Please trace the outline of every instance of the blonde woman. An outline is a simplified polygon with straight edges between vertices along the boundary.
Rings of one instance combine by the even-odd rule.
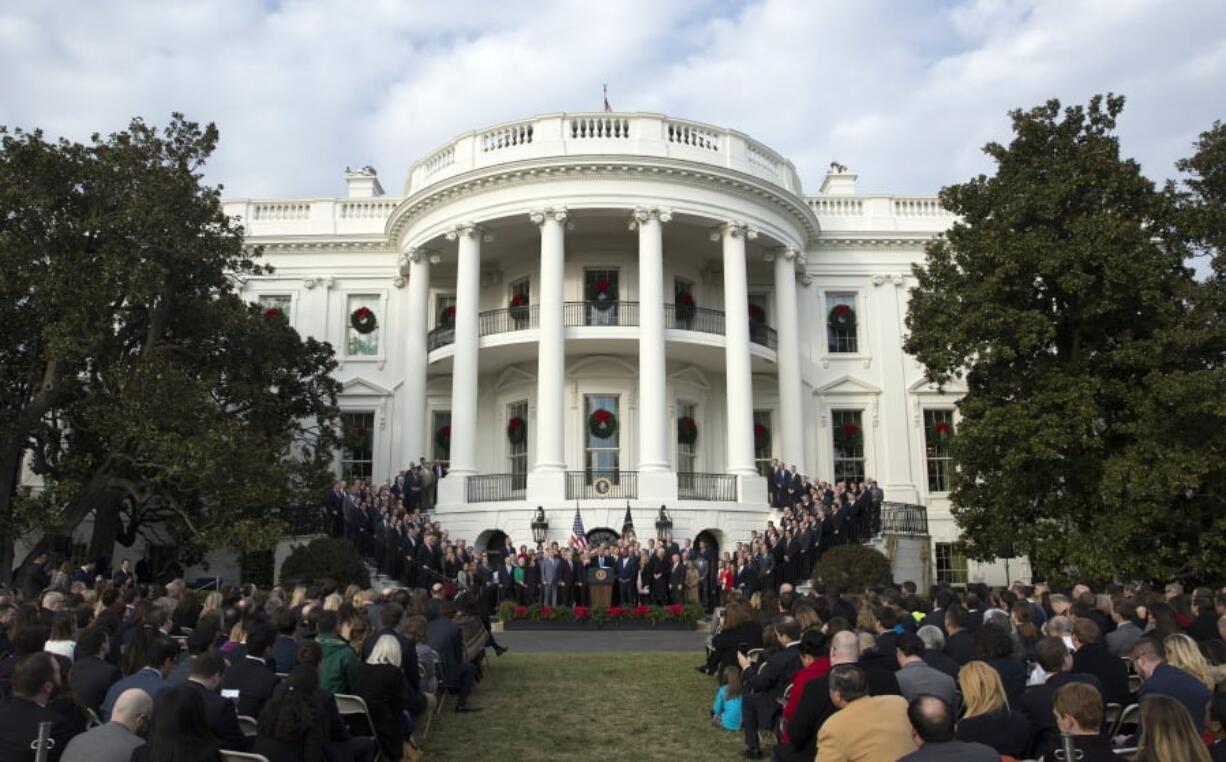
[[[340,594],[334,592],[330,594],[324,599],[323,606],[323,610],[338,611],[344,600]]]
[[[1216,682],[1211,672],[1211,668],[1195,641],[1190,636],[1182,634],[1174,634],[1165,638],[1163,644],[1169,664],[1190,674],[1207,687],[1211,693],[1215,690]]]
[[[220,591],[210,591],[206,597],[201,612],[201,616],[216,611],[220,613],[223,599]]]
[[[962,690],[965,713],[956,730],[957,740],[982,743],[991,747],[999,754],[1020,759],[1026,758],[1032,741],[1030,724],[1023,713],[1011,711],[999,673],[992,667],[983,661],[972,661],[961,667],[958,676],[958,682]]]
[[[296,609],[303,605],[306,599],[307,587],[304,585],[297,585],[293,590],[289,606],[292,609]]]
[[[1140,719],[1141,729],[1137,752],[1133,758],[1134,762],[1211,762],[1211,757],[1205,744],[1196,732],[1187,709],[1177,700],[1161,694],[1149,694],[1141,704]]]

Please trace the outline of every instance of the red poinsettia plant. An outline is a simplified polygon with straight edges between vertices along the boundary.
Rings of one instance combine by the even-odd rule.
[[[528,616],[528,608],[522,605],[518,605],[514,607],[514,618],[524,618]]]
[[[756,323],[761,323],[765,322],[766,318],[765,312],[761,306],[754,304],[750,304],[748,308],[748,312],[750,320]]]
[[[523,293],[516,293],[511,296],[509,304],[510,308],[519,308],[528,306],[529,300],[528,295]]]
[[[685,612],[685,606],[682,604],[672,604],[665,607],[665,608],[669,615],[675,617],[681,618]]]
[[[264,311],[264,316],[270,320],[278,319],[284,317],[283,311],[277,307],[270,307]]]
[[[608,618],[615,619],[622,618],[625,614],[625,608],[618,606],[612,606],[607,609]]]
[[[556,608],[548,606],[542,606],[539,610],[539,615],[540,619],[545,620],[554,618]]]
[[[646,605],[638,605],[631,610],[631,617],[635,619],[642,619],[649,616],[652,610],[650,606]]]
[[[591,610],[589,607],[579,606],[574,606],[573,611],[575,619],[581,621],[585,620],[590,616]]]

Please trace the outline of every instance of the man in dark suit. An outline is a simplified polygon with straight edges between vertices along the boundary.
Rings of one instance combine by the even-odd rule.
[[[757,574],[752,563],[742,555],[738,561],[738,566],[736,567],[734,584],[736,588],[741,590],[747,596],[756,590],[758,579]]]
[[[75,659],[68,677],[69,686],[85,706],[98,713],[109,688],[123,677],[120,669],[106,660],[109,644],[109,636],[105,629],[98,627],[90,627],[81,632],[77,639],[75,650]]]
[[[955,738],[955,711],[942,699],[932,695],[921,695],[910,701],[907,714],[912,728],[912,738],[921,745],[918,750],[900,758],[899,762],[997,762],[1002,757],[994,749],[984,744],[960,741]]]
[[[211,649],[193,659],[191,674],[185,684],[197,691],[203,701],[205,722],[210,731],[220,741],[221,748],[236,751],[247,751],[249,747],[237,719],[238,712],[234,700],[221,697],[219,689],[227,672],[225,659],[216,651]],[[242,697],[240,689],[240,702]]]
[[[964,608],[960,606],[952,606],[946,611],[945,620],[945,629],[948,634],[946,638],[944,653],[953,659],[960,667],[971,661],[975,660],[978,656],[973,634],[969,631],[970,625],[970,613]]]
[[[275,628],[269,624],[258,624],[248,633],[246,639],[246,655],[241,659],[235,659],[222,678],[221,689],[239,691],[237,710],[239,714],[258,718],[265,703],[272,695],[277,683],[277,678],[274,669],[269,666],[267,659],[277,635]]]
[[[436,580],[437,575],[441,575],[441,554],[437,546],[437,537],[432,532],[425,536],[424,543],[417,548],[418,584],[424,586],[428,586]]]
[[[1136,605],[1130,600],[1122,598],[1114,601],[1112,617],[1116,625],[1115,630],[1106,635],[1106,646],[1111,655],[1122,658],[1127,657],[1133,644],[1144,635],[1143,629],[1137,622]]]
[[[946,634],[945,625],[945,615],[946,611],[955,601],[954,595],[950,590],[942,588],[936,594],[934,598],[935,602],[935,606],[930,613],[927,614],[920,624],[921,627],[930,625],[939,628],[943,634]]]
[[[1198,736],[1203,733],[1207,706],[1213,694],[1194,676],[1167,663],[1165,657],[1165,650],[1161,641],[1146,637],[1138,640],[1133,646],[1130,653],[1136,670],[1143,680],[1137,695],[1137,704],[1142,703],[1147,696],[1157,694],[1171,697],[1183,704],[1188,711]],[[1136,744],[1125,741],[1130,747]]]
[[[1021,708],[1029,718],[1035,734],[1035,757],[1052,754],[1059,744],[1060,734],[1052,708],[1054,695],[1058,688],[1068,683],[1077,682],[1090,684],[1103,696],[1103,686],[1094,675],[1073,672],[1073,657],[1060,637],[1045,637],[1035,644],[1035,654],[1041,668],[1049,675],[1045,683],[1028,687],[1023,695]]]
[[[638,573],[638,559],[625,548],[622,548],[616,563],[616,570],[618,581],[618,605],[625,607],[636,605],[636,581]]]
[[[800,625],[792,616],[780,614],[771,620],[782,646],[758,664],[753,664],[745,654],[738,653],[738,661],[743,671],[742,725],[746,748],[742,755],[751,758],[761,758],[758,734],[759,728],[768,729],[773,728],[775,717],[780,710],[779,701],[794,676],[802,667],[799,650]]]
[[[57,762],[71,738],[85,730],[85,724],[79,711],[59,712],[52,705],[53,698],[60,690],[62,683],[58,659],[45,651],[26,655],[17,665],[12,677],[12,696],[0,706],[0,760],[20,762],[32,761],[36,758],[32,746],[38,737],[40,722],[51,722],[50,739],[52,743],[48,751],[47,762]]]
[[[122,591],[133,582],[134,578],[129,566],[129,559],[125,558],[121,560],[120,568],[115,571],[112,580],[113,585],[116,590]]]
[[[458,691],[459,697],[456,712],[471,712],[480,711],[479,707],[472,705],[469,700],[475,680],[476,671],[474,665],[466,660],[462,633],[453,620],[458,608],[453,602],[447,601],[440,605],[439,615],[427,623],[427,644],[438,653],[443,672],[443,680],[445,685]]]
[[[173,667],[181,649],[170,637],[155,636],[148,646],[146,653],[147,665],[113,684],[106,694],[101,706],[100,719],[108,721],[111,708],[121,693],[132,688],[139,688],[149,694],[156,702],[157,694],[168,685],[165,679]]]
[[[1122,659],[1109,653],[1101,642],[1101,634],[1096,624],[1090,619],[1078,619],[1073,625],[1073,640],[1077,649],[1073,656],[1072,672],[1094,675],[1101,684],[1105,703],[1118,703],[1122,707],[1131,703],[1127,665]]]
[[[684,603],[684,588],[686,568],[682,562],[679,554],[674,554],[671,558],[671,567],[669,573],[669,584],[670,602],[673,604],[680,604]]]

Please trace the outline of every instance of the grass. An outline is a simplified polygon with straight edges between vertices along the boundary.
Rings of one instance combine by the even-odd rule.
[[[716,683],[694,670],[703,654],[679,653],[537,654],[510,653],[494,660],[471,700],[484,710],[474,714],[454,714],[455,696],[448,697],[448,706],[432,726],[424,748],[429,762],[470,761],[475,759],[596,761],[607,762],[618,759],[659,760],[735,759],[743,747],[739,734],[714,727],[708,718]]]

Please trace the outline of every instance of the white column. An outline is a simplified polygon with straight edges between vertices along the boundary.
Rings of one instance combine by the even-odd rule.
[[[565,499],[564,477],[566,466],[564,443],[565,377],[564,289],[565,231],[567,211],[561,208],[530,213],[530,219],[540,227],[540,274],[537,286],[537,305],[539,326],[538,353],[538,381],[536,399],[536,428],[528,433],[535,445],[535,462],[528,480],[529,497],[534,500]]]
[[[756,238],[756,231],[742,224],[730,222],[722,226],[716,237],[722,241],[725,310],[727,422],[727,469],[729,473],[745,477],[756,476],[753,446],[753,402],[749,328],[747,268],[745,238]]]
[[[669,430],[667,413],[664,290],[662,224],[672,218],[667,211],[636,209],[633,224],[639,232],[639,397],[638,401],[639,453],[638,471],[669,471]]]
[[[426,446],[427,385],[427,355],[428,309],[430,282],[430,256],[419,249],[409,249],[403,258],[407,261],[408,286],[406,319],[406,340],[404,366],[404,412],[402,418],[402,458],[398,465],[402,467],[428,454]]]
[[[885,390],[882,395],[884,427],[879,427],[874,420],[875,452],[879,459],[867,476],[875,478],[893,501],[919,503],[918,483],[922,469],[912,470],[910,441],[916,434],[911,428],[908,415],[907,366],[908,355],[901,351],[895,351],[884,367],[886,378],[893,376],[900,381],[893,384],[884,384]],[[901,300],[905,297],[906,281],[903,273],[873,275],[873,296],[881,306],[874,314],[880,318],[879,335],[879,347],[901,347],[904,333],[904,310]]]
[[[767,261],[773,260],[774,266],[777,348],[776,352],[779,396],[779,412],[782,447],[780,458],[787,464],[795,464],[801,469],[807,469],[807,460],[805,456],[803,428],[804,416],[799,355],[799,321],[797,303],[795,265],[798,259],[803,264],[803,257],[794,249],[788,248],[780,252],[772,252],[767,255]]]
[[[638,208],[634,212],[631,228],[637,228],[639,236],[638,266],[639,270],[639,373],[637,422],[639,434],[638,490],[640,499],[668,501],[676,500],[677,491],[675,474],[670,467],[671,430],[668,413],[665,339],[664,282],[662,225],[671,220],[671,210]]]
[[[456,290],[456,308],[452,380],[451,419],[450,477],[461,483],[465,481],[461,477],[476,473],[477,404],[478,394],[478,315],[479,309],[481,229],[473,224],[464,224],[456,227],[447,237],[453,240],[458,239]]]

